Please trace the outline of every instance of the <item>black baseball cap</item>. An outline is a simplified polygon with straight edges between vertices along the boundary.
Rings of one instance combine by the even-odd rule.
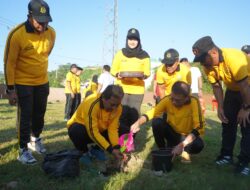
[[[250,45],[245,45],[240,49],[247,54],[250,54]]]
[[[164,53],[164,57],[162,61],[160,61],[166,65],[173,65],[176,61],[177,60],[179,59],[179,54],[177,50],[173,49],[169,49]]]
[[[82,72],[83,68],[81,67],[77,66],[77,70],[81,70]]]
[[[38,22],[43,23],[47,22],[51,22],[52,20],[50,13],[50,9],[48,5],[45,1],[41,0],[31,0],[28,5],[28,10],[30,15]]]
[[[208,51],[215,47],[216,47],[216,46],[212,40],[213,39],[209,36],[204,36],[206,37],[203,37],[196,41],[192,47],[193,52],[195,56],[193,63],[194,62],[200,62],[204,61],[205,56],[207,55]]]
[[[138,30],[134,28],[132,28],[128,30],[127,38],[130,39],[134,38],[135,39],[140,40],[140,35]]]

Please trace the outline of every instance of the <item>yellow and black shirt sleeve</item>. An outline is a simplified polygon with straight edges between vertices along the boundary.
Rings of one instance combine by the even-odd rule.
[[[99,98],[91,104],[89,109],[88,114],[86,117],[86,119],[85,126],[86,126],[89,137],[101,148],[105,150],[106,150],[111,153],[112,151],[112,147],[110,144],[101,134],[98,127],[98,121],[99,117],[98,115],[100,107],[100,98]]]
[[[108,127],[108,134],[111,144],[113,148],[115,147],[119,147],[119,143],[118,145],[119,139],[118,131],[119,125],[119,119],[121,115],[122,111],[122,107],[121,104],[118,108],[118,110],[116,112],[112,117]]]
[[[22,27],[24,27],[24,23],[14,28],[9,34],[6,43],[4,57],[4,68],[5,78],[6,84],[8,89],[14,89],[15,81],[15,70],[17,62],[17,61],[21,47],[20,46],[18,34],[19,34],[19,29]]]
[[[167,109],[170,96],[165,96],[157,105],[150,110],[148,111],[144,114],[142,115],[144,116],[148,119],[146,120],[150,120],[154,118],[161,117],[161,116],[163,113],[167,113]]]
[[[121,57],[122,52],[120,51],[118,51],[114,57],[112,64],[110,73],[115,77],[117,77],[117,75],[120,71],[120,67]]]

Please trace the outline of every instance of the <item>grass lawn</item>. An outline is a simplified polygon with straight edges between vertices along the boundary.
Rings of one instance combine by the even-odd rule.
[[[11,107],[7,104],[7,100],[0,100],[0,158],[0,189],[6,189],[11,182],[16,184],[14,189],[23,189],[27,190],[44,189],[48,190],[53,189],[72,189],[97,190],[101,189],[114,190],[128,189],[135,190],[139,189],[148,190],[172,189],[209,190],[219,190],[223,189],[228,190],[245,190],[250,189],[250,178],[236,175],[232,172],[234,167],[230,166],[220,168],[215,166],[214,161],[220,148],[221,129],[215,112],[206,110],[206,134],[204,138],[206,146],[200,154],[192,157],[192,164],[182,164],[178,157],[174,162],[173,170],[169,173],[165,174],[161,177],[155,177],[151,171],[151,157],[150,153],[155,147],[150,124],[144,126],[136,138],[136,146],[137,150],[134,154],[140,158],[141,164],[136,165],[134,171],[128,174],[121,173],[105,178],[96,173],[92,173],[82,170],[80,176],[74,179],[52,179],[45,175],[41,168],[42,156],[37,154],[33,154],[40,162],[34,166],[26,166],[19,163],[16,159],[18,154],[18,150],[15,125],[16,121],[16,111],[15,107]],[[48,152],[53,152],[73,147],[67,135],[67,130],[63,121],[64,103],[60,102],[57,102],[48,104],[45,120],[45,127],[42,136]],[[238,153],[239,141],[238,140],[235,151],[235,157]],[[143,111],[149,108],[145,105],[143,105]]]

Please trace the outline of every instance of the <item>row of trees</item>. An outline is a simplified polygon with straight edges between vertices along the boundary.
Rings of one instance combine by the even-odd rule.
[[[64,87],[64,83],[67,72],[70,70],[70,65],[73,63],[68,63],[64,65],[59,65],[58,69],[48,72],[50,85],[52,87]],[[101,73],[102,68],[97,66],[95,67],[85,67],[84,70],[83,74],[81,76],[81,81],[84,82],[91,79],[93,75],[97,74],[99,76]],[[192,67],[193,66],[199,67],[202,73],[203,81],[203,91],[208,93],[212,92],[211,86],[207,80],[207,79],[204,73],[203,74],[203,70],[200,65],[201,64],[195,64],[191,63]],[[4,76],[3,72],[0,71],[0,84],[3,84],[5,79],[4,80]],[[152,84],[148,90],[152,91],[153,89],[153,82]]]

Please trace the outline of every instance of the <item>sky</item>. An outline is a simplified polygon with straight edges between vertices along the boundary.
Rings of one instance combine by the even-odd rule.
[[[118,15],[117,20],[118,42],[118,49],[125,47],[127,31],[133,27],[138,29],[140,33],[142,48],[148,52],[151,58],[157,60],[163,57],[164,52],[169,48],[173,48],[177,50],[181,57],[186,57],[192,61],[194,57],[192,51],[192,46],[196,40],[204,36],[210,35],[213,39],[216,45],[220,47],[235,48],[239,49],[246,44],[250,44],[250,27],[249,20],[250,0],[209,0],[205,1],[199,0],[118,0]],[[104,65],[104,59],[111,65],[112,61],[112,56],[107,54],[103,55],[103,49],[107,50],[112,48],[112,41],[109,35],[113,30],[110,21],[112,14],[113,0],[46,0],[50,7],[50,10],[53,20],[50,24],[56,31],[56,41],[55,46],[49,58],[49,70],[54,70],[58,68],[58,65],[69,63],[75,63],[83,67],[89,66]],[[27,6],[30,0],[1,0],[0,7],[0,71],[3,71],[3,63],[4,49],[7,37],[12,27],[27,20]]]

